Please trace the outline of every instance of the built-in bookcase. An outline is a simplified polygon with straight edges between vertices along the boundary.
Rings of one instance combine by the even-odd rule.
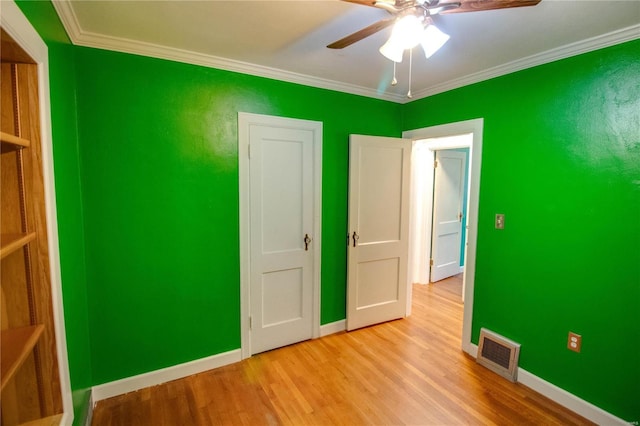
[[[38,78],[38,66],[3,29],[1,35],[1,103],[0,107],[1,173],[0,249],[1,267],[1,322],[0,372],[2,405],[1,416],[2,426],[21,425],[48,425],[59,424],[63,411],[61,386],[57,358],[47,234],[41,141]]]

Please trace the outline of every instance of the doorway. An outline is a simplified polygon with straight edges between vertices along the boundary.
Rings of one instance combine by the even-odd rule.
[[[431,156],[431,161],[423,161],[425,178],[429,182],[428,176],[432,176],[430,182],[424,185],[425,192],[419,196],[415,196],[412,192],[410,228],[415,230],[416,222],[425,221],[429,222],[429,226],[422,227],[431,230],[430,218],[433,207],[433,152],[440,149],[463,148],[459,141],[452,143],[451,136],[469,135],[469,181],[466,246],[463,285],[463,298],[464,302],[462,340],[462,348],[466,353],[474,354],[471,342],[471,325],[473,310],[473,295],[475,275],[476,250],[478,221],[478,205],[480,186],[480,172],[481,166],[483,118],[407,131],[403,133],[403,138],[408,138],[416,141],[427,140],[425,143],[428,148],[425,153],[427,159]],[[430,250],[431,231],[428,235],[420,234],[417,238],[413,231],[409,247],[409,279],[408,288],[411,292],[411,282],[427,282],[428,278],[424,278],[427,270],[427,259],[430,259]],[[412,281],[419,273],[423,274],[419,281]],[[411,297],[408,297],[407,313],[411,309],[410,305]],[[428,251],[429,256],[423,255]]]
[[[437,150],[435,154],[436,158],[434,179],[433,214],[431,238],[430,284],[463,273],[464,259],[464,253],[466,246],[466,235],[465,222],[467,211],[466,205],[468,181],[467,160],[469,148],[453,149]],[[471,135],[463,135],[470,139]]]
[[[412,159],[412,184],[411,205],[412,220],[410,225],[412,240],[410,244],[411,267],[412,283],[429,283],[457,273],[461,273],[466,249],[466,234],[468,210],[468,196],[465,201],[464,196],[468,195],[469,161],[473,136],[470,132],[466,134],[415,140]],[[446,217],[437,220],[438,212],[434,202],[438,197],[436,187],[438,183],[435,177],[446,165],[441,158],[439,168],[435,167],[436,155],[459,156],[464,172],[456,184],[460,188],[454,188],[459,193],[452,197],[452,203],[444,203],[439,205],[455,204],[455,211],[450,212],[452,216],[449,221]],[[434,243],[448,244],[448,241],[437,241],[437,231],[434,235],[433,229],[438,227],[438,222],[452,222],[444,225],[448,227],[454,225],[458,233],[455,237],[455,247],[447,248],[455,265],[442,265],[445,261],[441,260],[442,256],[438,256],[437,247],[433,250]],[[442,274],[442,269],[450,270],[447,274]],[[458,239],[465,243],[461,248]],[[444,194],[452,188],[444,188]],[[441,202],[445,195],[439,194]],[[446,215],[441,208],[440,213]],[[434,265],[429,263],[435,259]]]

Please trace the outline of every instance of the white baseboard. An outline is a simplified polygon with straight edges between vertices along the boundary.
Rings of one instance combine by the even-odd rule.
[[[465,352],[474,358],[477,358],[478,346],[470,342],[465,345],[464,343],[462,348],[464,352]]]
[[[599,425],[629,425],[629,422],[623,420],[612,414],[607,412],[596,406],[523,369],[518,367],[518,372],[517,381],[557,403]],[[470,343],[462,349],[473,357],[477,358],[478,346]]]
[[[148,387],[153,386],[192,375],[230,364],[241,361],[241,350],[237,349],[231,351],[215,355],[197,360],[150,372],[99,385],[92,387],[92,398],[94,403],[101,400]]]
[[[519,368],[517,381],[561,405],[599,425],[629,425],[629,422],[625,421],[574,395],[520,368]]]
[[[337,333],[346,330],[346,319],[338,321],[323,325],[320,328],[320,338],[328,335]]]

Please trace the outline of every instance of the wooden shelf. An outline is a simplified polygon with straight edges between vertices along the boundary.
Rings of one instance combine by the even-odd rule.
[[[34,240],[36,236],[35,231],[30,233],[14,234],[2,234],[0,238],[0,259],[5,257],[19,249],[23,247],[30,242]]]
[[[36,325],[3,330],[1,334],[2,357],[0,360],[0,375],[1,379],[0,390],[9,382],[29,355],[41,336],[44,329],[44,325]]]
[[[30,145],[30,141],[26,139],[21,138],[5,132],[0,132],[1,149],[2,153],[31,146]]]
[[[31,421],[22,424],[19,426],[59,426],[61,422],[62,418],[62,414],[58,414],[52,416]]]

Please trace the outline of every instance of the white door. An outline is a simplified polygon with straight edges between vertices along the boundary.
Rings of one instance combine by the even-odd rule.
[[[411,141],[404,139],[351,135],[350,141],[349,192],[349,228],[347,312],[347,329],[351,330],[370,325],[404,317],[407,306],[407,279]]]
[[[436,151],[436,164],[434,182],[434,196],[432,246],[432,262],[430,282],[435,282],[460,273],[460,254],[461,244],[464,179],[466,167],[466,154],[462,152],[447,150]]]
[[[308,339],[313,338],[314,280],[316,242],[315,203],[319,182],[314,181],[318,175],[314,158],[318,138],[317,123],[277,118],[273,124],[254,123],[249,125],[250,242],[249,293],[250,307],[250,338],[251,354],[257,353]]]

